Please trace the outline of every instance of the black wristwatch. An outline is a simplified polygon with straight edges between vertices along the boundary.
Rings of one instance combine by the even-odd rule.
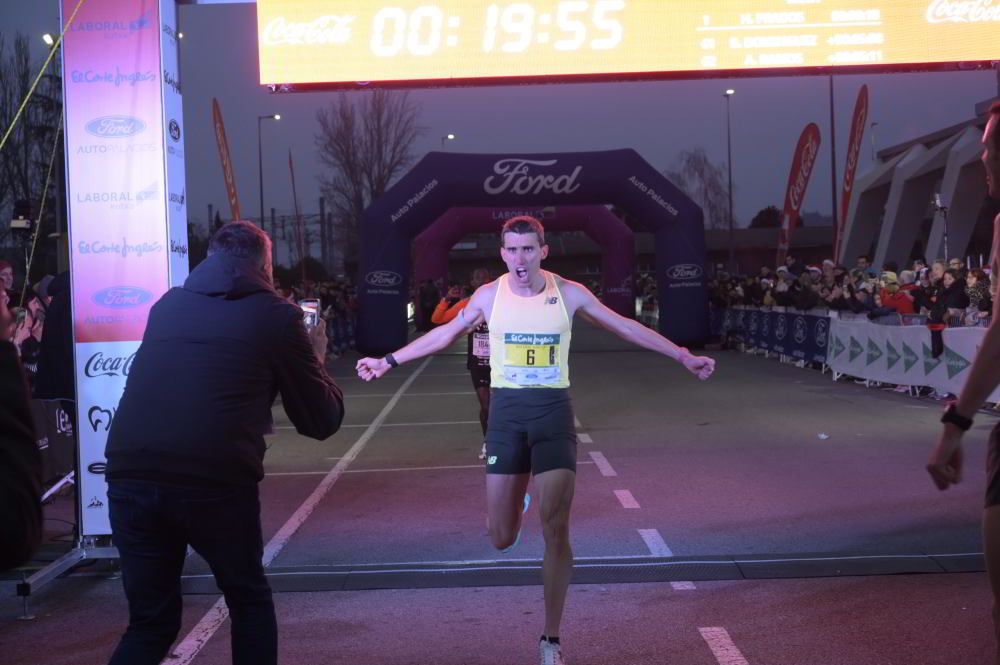
[[[951,404],[944,413],[941,418],[941,423],[950,423],[954,425],[964,432],[969,430],[973,424],[973,419],[961,415],[957,412],[954,404]]]
[[[394,368],[398,367],[399,363],[398,362],[391,353],[387,353],[384,357],[384,360],[388,363],[390,367]]]

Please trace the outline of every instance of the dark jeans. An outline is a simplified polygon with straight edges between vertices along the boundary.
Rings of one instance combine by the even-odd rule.
[[[262,565],[263,547],[257,486],[215,488],[185,487],[133,480],[110,481],[108,494],[113,543],[119,549],[124,587],[129,606],[129,625],[110,661],[110,665],[156,665],[166,656],[181,627],[182,604],[180,578],[188,544],[207,561],[226,600],[232,623],[231,636],[234,665],[274,665],[277,661],[277,628],[271,592]]]

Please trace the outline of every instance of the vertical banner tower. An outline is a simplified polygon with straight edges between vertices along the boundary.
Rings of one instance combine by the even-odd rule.
[[[183,283],[188,271],[182,107],[175,0],[86,0],[66,30],[62,47],[64,83],[67,186],[77,402],[79,524],[81,537],[110,534],[105,481],[103,474],[105,441],[135,353],[141,341],[151,307],[169,287]],[[79,0],[61,0],[63,22],[71,16]]]

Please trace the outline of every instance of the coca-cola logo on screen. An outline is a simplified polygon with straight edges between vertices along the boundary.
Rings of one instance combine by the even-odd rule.
[[[949,23],[967,23],[1000,22],[1000,4],[993,0],[933,0],[927,8],[926,19],[930,24]]]
[[[109,356],[101,352],[97,352],[91,356],[86,362],[84,369],[86,377],[95,378],[100,376],[115,377],[127,377],[135,357],[135,353],[127,356]]]
[[[695,264],[681,264],[670,267],[667,272],[668,279],[677,281],[692,280],[698,279],[702,277],[703,271],[701,267]]]
[[[369,272],[364,279],[369,285],[383,287],[399,286],[402,282],[402,276],[398,273],[392,271],[382,270]]]
[[[298,22],[290,21],[283,17],[276,17],[269,22],[261,32],[260,40],[264,46],[345,44],[350,41],[352,35],[351,23],[355,20],[354,16],[323,15],[310,21]]]
[[[508,192],[515,194],[538,194],[546,190],[556,194],[569,194],[575,192],[581,185],[575,182],[582,171],[582,166],[578,166],[570,173],[557,174],[549,173],[537,173],[539,167],[550,167],[556,165],[559,160],[533,160],[521,158],[509,158],[497,161],[493,166],[493,175],[484,180],[484,189],[487,194],[496,195]]]
[[[145,122],[132,116],[112,115],[95,118],[85,125],[85,132],[100,138],[127,138],[143,132],[146,128]]]

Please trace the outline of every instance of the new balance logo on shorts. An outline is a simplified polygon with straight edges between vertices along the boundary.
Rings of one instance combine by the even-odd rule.
[[[489,456],[487,462],[488,465],[494,465],[497,461],[497,456]]]

